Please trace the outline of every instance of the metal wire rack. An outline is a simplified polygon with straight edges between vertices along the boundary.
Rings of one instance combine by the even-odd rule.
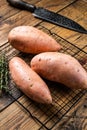
[[[18,100],[16,99],[23,95],[20,91],[16,89],[15,85],[12,81],[10,84],[11,94],[8,95],[11,101],[6,107],[12,103],[14,101],[15,101],[24,108],[36,122],[40,124],[39,130],[49,130],[53,129],[66,114],[82,97],[86,92],[86,90],[73,90],[68,88],[62,84],[57,83],[48,81],[49,80],[45,80],[52,94],[53,100],[53,104],[51,105],[47,105],[39,104],[34,102],[29,99],[28,98],[29,104],[27,108]],[[64,53],[69,54],[74,57],[81,63],[83,67],[87,70],[87,53],[81,49],[77,47],[71,43],[62,38],[53,32],[44,27],[45,26],[38,25],[36,26],[37,28],[42,30],[51,36],[62,45],[63,48],[62,49],[60,52]],[[5,52],[9,60],[12,56],[18,55],[23,58],[27,61],[27,60],[31,60],[32,56],[33,55],[31,55],[20,53],[17,50],[13,49],[8,43],[0,48],[3,50],[1,51],[5,50]],[[31,106],[35,108],[32,111],[30,108]],[[18,97],[17,95],[18,92]],[[38,114],[39,113],[41,114]]]

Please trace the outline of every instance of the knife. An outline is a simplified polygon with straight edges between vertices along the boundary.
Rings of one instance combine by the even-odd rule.
[[[58,25],[62,27],[66,27],[65,28],[73,30],[78,32],[87,34],[87,30],[80,25],[74,21],[66,17],[56,13],[48,10],[41,7],[37,7],[34,5],[32,5],[24,1],[20,0],[7,0],[8,3],[12,6],[22,10],[26,10],[31,12],[31,14],[32,12],[34,16],[45,21],[47,21],[56,25]]]

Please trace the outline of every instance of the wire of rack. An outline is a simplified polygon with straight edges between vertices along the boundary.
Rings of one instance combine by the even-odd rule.
[[[53,82],[46,80],[45,80],[52,94],[53,100],[53,104],[51,105],[45,105],[36,103],[33,101],[29,99],[29,106],[26,108],[18,99],[24,94],[20,92],[21,91],[17,89],[15,85],[12,81],[10,81],[9,88],[11,92],[6,96],[6,100],[9,100],[10,98],[10,103],[9,101],[6,105],[2,105],[5,107],[0,108],[0,111],[2,111],[12,103],[15,101],[26,111],[27,111],[32,118],[38,123],[39,123],[40,127],[39,130],[44,130],[44,129],[48,130],[53,129],[55,125],[59,123],[60,121],[73,106],[81,99],[86,92],[86,90],[80,90],[82,89],[76,90],[75,90],[68,88],[62,84]],[[40,29],[51,36],[58,42],[62,45],[63,48],[59,51],[62,53],[68,54],[76,58],[85,69],[86,71],[87,69],[87,53],[81,49],[79,48],[75,45],[67,41],[59,36],[55,33],[50,30],[39,24],[39,25],[34,26],[39,29]],[[1,49],[2,51],[0,52],[4,52],[5,50],[6,57],[7,57],[9,61],[9,59],[16,55],[20,56],[20,57],[29,62],[33,56],[34,55],[25,54],[18,51],[12,48],[9,44],[10,43],[6,43],[6,45],[2,46]],[[34,111],[32,111],[30,110],[30,106],[33,106],[33,104],[35,108]],[[41,115],[37,115],[38,111],[42,112],[41,113]],[[43,118],[41,117],[44,116]]]

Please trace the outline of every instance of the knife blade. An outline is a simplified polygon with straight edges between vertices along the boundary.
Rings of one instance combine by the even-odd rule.
[[[43,8],[41,7],[37,7],[34,5],[33,5],[21,0],[7,0],[8,3],[12,6],[19,9],[24,10],[31,11],[29,12],[33,13],[33,17],[34,16],[45,21],[52,23],[59,26],[64,27],[68,29],[73,30],[78,32],[87,34],[87,30],[81,26],[81,25],[74,21],[66,17],[51,11]]]

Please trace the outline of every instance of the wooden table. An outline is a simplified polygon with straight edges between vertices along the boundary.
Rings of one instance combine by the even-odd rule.
[[[46,81],[52,93],[53,99],[53,104],[50,106],[48,106],[36,103],[37,102],[32,101],[23,94],[18,90],[17,90],[15,86],[11,86],[11,89],[12,95],[7,95],[3,94],[0,98],[0,130],[44,130],[48,129],[57,130],[87,130],[87,97],[86,90],[82,91],[83,90],[71,90],[61,85],[47,81]],[[87,35],[83,34],[63,28],[47,22],[38,19],[33,17],[33,16],[30,12],[24,11],[19,10],[12,7],[5,1],[7,0],[0,0],[0,52],[5,51],[5,53],[9,56],[13,57],[15,54],[21,56],[21,54],[15,50],[9,45],[8,40],[8,34],[10,30],[14,27],[22,25],[30,25],[40,29],[44,31],[55,38],[63,47],[62,51],[63,53],[67,53],[73,56],[78,59],[85,69],[87,70]],[[26,1],[37,6],[43,7],[63,15],[68,17],[74,20],[80,24],[85,28],[87,29],[87,0],[33,0],[24,0]],[[23,58],[27,57],[22,54]],[[59,85],[59,88],[55,87]]]

